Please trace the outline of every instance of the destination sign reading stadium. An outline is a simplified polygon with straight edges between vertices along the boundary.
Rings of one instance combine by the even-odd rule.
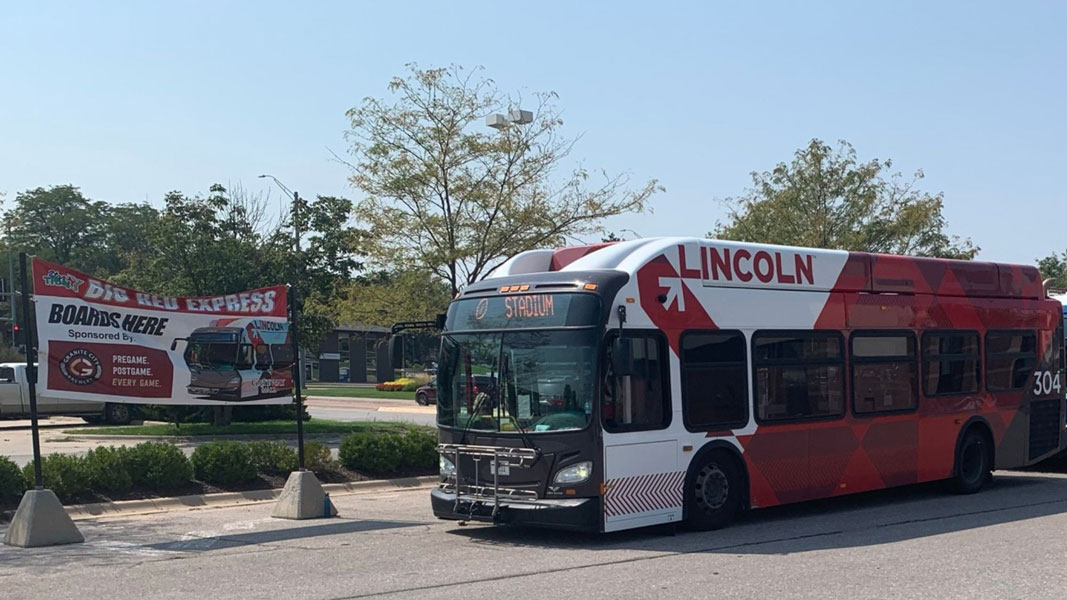
[[[461,330],[507,329],[541,327],[587,326],[596,324],[599,317],[599,299],[592,294],[564,293],[560,294],[521,294],[464,299],[453,302],[449,310],[446,329],[452,331]]]

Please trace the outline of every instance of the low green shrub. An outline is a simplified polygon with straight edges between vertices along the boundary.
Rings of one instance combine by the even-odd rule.
[[[322,473],[337,471],[337,463],[333,458],[330,448],[321,442],[315,441],[309,441],[304,443],[305,464],[305,468],[315,473]]]
[[[294,471],[298,468],[298,456],[296,451],[289,447],[284,442],[268,441],[254,441],[247,444],[252,463],[259,472],[267,474],[285,474]]]
[[[17,464],[13,461],[6,457],[0,457],[0,503],[14,501],[20,498],[27,488],[27,482]]]
[[[160,442],[144,442],[129,449],[126,454],[127,466],[133,483],[162,491],[178,488],[190,482],[193,474],[193,469],[189,460],[179,448],[172,444]]]
[[[66,502],[86,496],[89,491],[88,478],[85,467],[84,459],[68,454],[57,453],[42,457],[42,474],[44,487],[53,491],[61,501]],[[27,487],[32,487],[35,482],[34,467],[32,461],[24,466],[22,473]]]
[[[117,447],[100,446],[89,451],[84,458],[84,465],[89,487],[94,491],[104,493],[124,493],[130,490],[133,484],[132,478],[129,471],[127,458],[129,451],[125,446]]]
[[[195,477],[201,481],[217,484],[228,484],[244,482],[255,479],[257,475],[256,467],[252,461],[252,457],[248,447],[244,444],[234,441],[213,441],[201,445],[196,448],[191,457]]]
[[[403,465],[405,470],[413,472],[438,471],[439,455],[437,451],[437,437],[435,433],[419,431],[411,431],[402,436],[403,454]]]
[[[348,468],[371,475],[384,475],[433,470],[437,467],[436,437],[430,433],[418,431],[411,431],[403,434],[391,433],[355,433],[345,437],[342,441],[340,449],[340,457],[343,464]]]

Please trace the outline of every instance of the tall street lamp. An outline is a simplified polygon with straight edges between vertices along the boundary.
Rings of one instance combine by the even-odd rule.
[[[274,176],[269,174],[261,174],[257,178],[267,178],[272,179],[279,188],[291,199],[292,203],[293,224],[295,239],[295,248],[298,255],[300,251],[299,204],[299,196],[298,192],[293,192],[278,179]]]
[[[494,129],[503,130],[513,124],[518,125],[523,125],[531,123],[533,119],[533,113],[530,111],[519,109],[510,110],[507,116],[497,113],[486,116],[486,125]]]
[[[305,460],[303,442],[303,413],[301,391],[305,374],[304,353],[299,343],[299,329],[296,318],[298,314],[297,310],[298,292],[294,284],[291,288],[292,332],[292,343],[295,350],[297,365],[294,375],[295,400],[297,407],[298,452],[298,464],[301,471],[305,469]],[[302,271],[300,254],[301,250],[299,220],[299,208],[300,204],[298,192],[293,192],[273,175],[261,174],[258,178],[270,178],[292,199],[292,218],[294,230],[294,244],[295,248],[294,261],[296,261],[291,272],[296,276],[298,270]]]

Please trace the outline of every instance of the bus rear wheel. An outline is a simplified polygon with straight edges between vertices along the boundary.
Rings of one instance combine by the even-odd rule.
[[[969,494],[977,492],[989,482],[993,466],[992,449],[986,435],[976,429],[971,428],[965,435],[958,448],[955,461],[954,478],[954,487],[956,492],[963,494]]]
[[[715,452],[703,459],[692,474],[686,493],[687,524],[692,528],[701,531],[718,529],[731,522],[739,510],[743,493],[743,480],[737,461],[723,452]]]

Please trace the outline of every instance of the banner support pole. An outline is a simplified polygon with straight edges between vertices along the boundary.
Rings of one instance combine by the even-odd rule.
[[[302,380],[301,363],[299,359],[299,340],[297,320],[298,314],[296,302],[297,294],[294,286],[289,286],[288,295],[291,339],[294,361],[292,370],[293,376],[296,410],[298,457],[298,467],[300,471],[305,471],[305,460],[303,426]]]
[[[30,407],[33,457],[36,490],[42,490],[43,486],[36,391],[36,349],[33,344],[34,332],[32,321],[30,317],[30,290],[28,282],[27,256],[25,252],[20,252],[19,257],[21,286],[22,290],[22,316],[26,355],[26,366],[27,388]]]

